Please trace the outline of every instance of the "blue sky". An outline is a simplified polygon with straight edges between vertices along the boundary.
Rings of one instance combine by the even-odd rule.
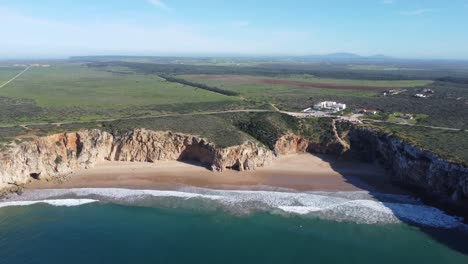
[[[468,0],[254,0],[233,0],[229,1],[211,0],[21,0],[0,0],[0,58],[25,57],[65,57],[73,55],[101,55],[105,54],[148,55],[244,54],[249,55],[290,55],[321,54],[337,52],[351,52],[364,55],[383,54],[391,56],[410,58],[435,58],[468,59]]]

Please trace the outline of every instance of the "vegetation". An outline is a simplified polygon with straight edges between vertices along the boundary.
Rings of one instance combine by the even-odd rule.
[[[0,86],[12,78],[24,69],[25,68],[15,67],[0,67]]]
[[[221,89],[216,87],[205,85],[207,84],[202,84],[189,81],[183,79],[170,76],[160,76],[169,82],[173,82],[181,84],[198,88],[212,92],[213,92],[228,96],[239,96],[240,94],[239,92]]]
[[[240,130],[254,138],[269,148],[273,150],[276,140],[283,135],[289,132],[297,131],[298,127],[298,120],[290,116],[277,113],[255,113],[250,115],[240,114],[232,114],[223,116],[226,119]]]
[[[444,158],[454,162],[461,163],[468,167],[468,152],[466,151],[468,148],[468,133],[465,131],[451,131],[434,129],[419,127],[404,126],[385,123],[373,123],[366,125],[384,132],[392,134],[414,145],[433,152]]]
[[[58,165],[62,163],[63,161],[63,157],[59,155],[59,157],[58,155],[54,161],[54,163]]]
[[[438,78],[437,81],[442,82],[446,82],[460,84],[468,84],[468,76],[467,78],[457,77],[452,77],[448,76],[446,77]]]
[[[327,118],[299,119],[283,114],[273,112],[269,113],[232,113],[205,115],[175,116],[152,118],[145,118],[104,122],[94,122],[75,124],[65,124],[60,126],[50,125],[41,125],[29,126],[27,130],[21,127],[7,128],[0,128],[0,139],[4,142],[11,142],[14,138],[28,134],[36,136],[44,136],[59,133],[89,129],[98,129],[110,132],[116,135],[121,135],[136,128],[141,128],[158,131],[167,131],[190,134],[201,136],[206,138],[220,147],[226,147],[241,144],[248,140],[256,140],[272,149],[276,139],[287,133],[294,132],[315,141],[327,140],[333,137],[333,133],[331,129],[331,119]],[[56,142],[57,145],[62,143]]]
[[[216,80],[212,78],[207,78],[192,76],[183,76],[184,78],[229,90],[238,91],[243,97],[261,103],[274,103],[281,109],[292,111],[300,111],[320,101],[337,101],[347,104],[349,109],[377,109],[381,115],[366,118],[378,118],[385,121],[403,121],[392,118],[392,114],[397,112],[404,113],[416,114],[417,118],[410,122],[428,125],[468,129],[468,120],[464,117],[468,116],[468,110],[466,106],[468,98],[468,86],[460,84],[441,82],[413,81],[400,82],[392,81],[379,82],[362,80],[362,84],[381,85],[385,84],[394,87],[401,85],[419,85],[414,87],[406,87],[404,92],[398,95],[385,96],[379,91],[365,91],[313,88],[281,85],[259,84],[250,83],[248,78],[239,79],[239,78]],[[433,89],[436,93],[428,98],[415,98],[413,94],[422,93],[423,89]],[[345,84],[358,84],[358,80],[340,80],[336,79],[334,83]],[[291,79],[305,81],[309,76],[305,77],[290,76]],[[325,82],[334,82],[330,79],[318,79],[313,76],[311,80],[321,80]]]

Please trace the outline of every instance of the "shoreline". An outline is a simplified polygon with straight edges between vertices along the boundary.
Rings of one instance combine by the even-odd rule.
[[[438,228],[468,228],[458,216],[449,214],[424,203],[407,192],[390,185],[384,170],[373,164],[334,159],[328,156],[318,156],[310,154],[283,156],[267,167],[260,168],[254,171],[238,171],[214,172],[197,165],[174,161],[150,163],[115,162],[102,162],[92,169],[78,171],[69,177],[68,181],[60,183],[37,181],[27,185],[23,194],[1,201],[0,206],[21,206],[43,203],[55,206],[74,206],[97,203],[150,207],[177,208],[191,208],[198,207],[209,210],[222,209],[237,215],[245,215],[254,212],[268,211],[277,214],[314,216],[326,220],[354,222],[360,224],[381,224],[406,223]]]
[[[25,190],[58,189],[91,188],[114,188],[164,190],[173,190],[181,186],[190,186],[204,188],[232,190],[241,189],[246,190],[285,189],[297,191],[323,191],[327,192],[342,191],[360,191],[396,193],[404,193],[398,188],[391,186],[385,176],[385,171],[374,164],[337,160],[328,156],[314,155],[309,153],[283,156],[274,161],[271,165],[252,171],[235,171],[213,172],[199,165],[177,161],[163,161],[152,163],[122,162],[101,162],[92,168],[78,171],[72,174],[62,183],[57,183],[50,181],[35,181],[25,186]]]

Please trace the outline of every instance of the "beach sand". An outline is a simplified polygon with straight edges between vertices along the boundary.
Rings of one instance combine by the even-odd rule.
[[[179,186],[191,186],[216,189],[239,189],[262,190],[274,188],[283,188],[301,191],[358,191],[363,190],[370,191],[393,192],[401,192],[390,186],[385,177],[385,172],[376,165],[364,163],[337,160],[331,157],[306,154],[279,157],[269,166],[252,171],[239,172],[237,171],[213,172],[201,166],[177,161],[162,161],[154,163],[108,162],[103,162],[90,169],[78,171],[70,176],[69,180],[63,183],[58,183],[42,181],[36,181],[28,185],[26,189],[52,189],[75,188],[119,188],[142,189],[173,189]]]

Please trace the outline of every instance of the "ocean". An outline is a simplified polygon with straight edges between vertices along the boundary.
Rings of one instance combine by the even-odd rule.
[[[319,192],[301,193],[281,191],[229,191],[194,188],[185,188],[179,190],[161,191],[114,189],[82,189],[30,191],[21,196],[0,203],[0,263],[270,263],[468,263],[468,235],[466,226],[457,218],[425,205],[412,197],[361,192],[343,192],[329,193]]]

